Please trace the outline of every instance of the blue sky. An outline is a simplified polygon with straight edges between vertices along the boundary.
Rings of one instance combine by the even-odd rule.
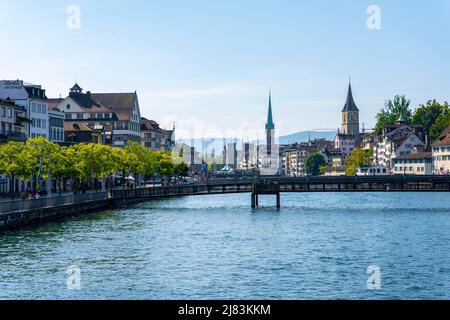
[[[274,117],[280,134],[323,128],[339,128],[341,116],[340,112],[345,101],[349,75],[351,75],[355,99],[361,111],[362,121],[371,128],[375,115],[385,100],[397,94],[406,94],[415,106],[432,98],[449,101],[450,77],[450,2],[446,0],[414,1],[361,1],[357,0],[327,1],[271,1],[259,0],[197,1],[99,0],[95,1],[28,0],[0,0],[0,27],[3,43],[1,53],[1,79],[19,79],[44,85],[51,97],[65,96],[76,79],[83,88],[95,92],[138,91],[142,115],[169,125],[175,120],[180,128],[196,127],[195,136],[222,136],[225,132],[262,127],[266,116],[269,86],[273,93]],[[368,5],[378,5],[381,10],[381,30],[369,30],[366,25]],[[81,10],[81,29],[69,30],[66,26],[68,5],[78,5]],[[178,133],[183,136],[187,134],[188,129]]]

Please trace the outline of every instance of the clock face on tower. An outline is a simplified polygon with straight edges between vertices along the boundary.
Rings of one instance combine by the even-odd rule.
[[[349,114],[349,122],[354,123],[358,123],[359,121],[359,117],[358,113],[353,113],[353,112]]]

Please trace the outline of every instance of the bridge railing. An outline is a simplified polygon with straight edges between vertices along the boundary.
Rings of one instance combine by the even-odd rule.
[[[108,198],[107,192],[96,192],[94,193],[90,193],[82,194],[51,197],[44,197],[39,199],[29,200],[20,200],[0,202],[0,214],[7,213],[29,210],[60,206],[63,205],[77,204],[94,201],[105,200]]]

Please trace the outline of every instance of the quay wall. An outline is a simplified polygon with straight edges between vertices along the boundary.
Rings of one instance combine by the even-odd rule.
[[[78,203],[68,204],[51,207],[46,207],[6,213],[0,213],[0,230],[12,229],[53,220],[60,218],[84,214],[113,207],[114,205],[111,199],[106,199],[102,200],[97,200]]]

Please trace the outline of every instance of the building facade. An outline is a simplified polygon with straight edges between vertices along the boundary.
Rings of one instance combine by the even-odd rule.
[[[154,151],[160,151],[162,147],[161,145],[162,137],[162,131],[158,123],[152,120],[149,120],[145,118],[141,118],[141,143],[144,148]]]
[[[0,100],[0,143],[6,143],[10,141],[26,141],[28,137],[29,128],[30,122],[26,117],[26,111],[24,107],[16,105],[12,100]]]
[[[50,109],[48,110],[49,120],[49,133],[48,137],[49,141],[56,143],[63,143],[65,138],[64,135],[64,123],[65,117],[64,113],[60,111],[57,109]]]
[[[344,159],[348,158],[351,154],[354,149],[359,146],[359,142],[360,140],[358,136],[345,134],[341,133],[336,134],[335,143],[335,149],[339,150],[341,153]]]
[[[14,81],[4,80],[0,82],[0,99],[9,99],[14,101],[16,105],[24,107],[26,111],[25,117],[31,120],[31,123],[28,135],[32,138],[39,137],[43,137],[48,139],[49,131],[48,100],[44,89],[40,85],[28,84],[20,80],[12,80]]]
[[[105,144],[105,140],[104,127],[100,126],[96,128],[82,122],[64,122],[64,139],[65,143],[70,144],[88,143],[101,144]]]
[[[423,134],[422,135],[423,129],[421,126],[409,126],[400,120],[396,125],[390,125],[385,127],[381,136],[376,138],[377,140],[374,145],[374,164],[375,164],[391,168],[393,165],[393,159],[401,156],[425,149],[425,145],[422,140]]]
[[[145,118],[141,118],[141,143],[143,147],[155,151],[166,151],[173,150],[175,146],[175,126],[173,130],[168,130],[162,129],[158,123],[153,120],[149,120]]]
[[[433,173],[439,175],[450,174],[450,126],[444,130],[444,131],[436,141],[432,145],[432,155],[433,169]]]
[[[399,156],[393,159],[393,163],[392,168],[393,174],[400,175],[430,175],[433,173],[432,152],[419,152],[417,153],[412,153]]]
[[[65,114],[65,123],[81,123],[93,129],[104,131],[106,143],[114,147],[125,147],[129,141],[141,142],[141,135],[140,110],[137,93],[92,93],[88,90],[85,94],[82,89],[77,83],[70,89],[69,96],[61,101],[56,107]]]

